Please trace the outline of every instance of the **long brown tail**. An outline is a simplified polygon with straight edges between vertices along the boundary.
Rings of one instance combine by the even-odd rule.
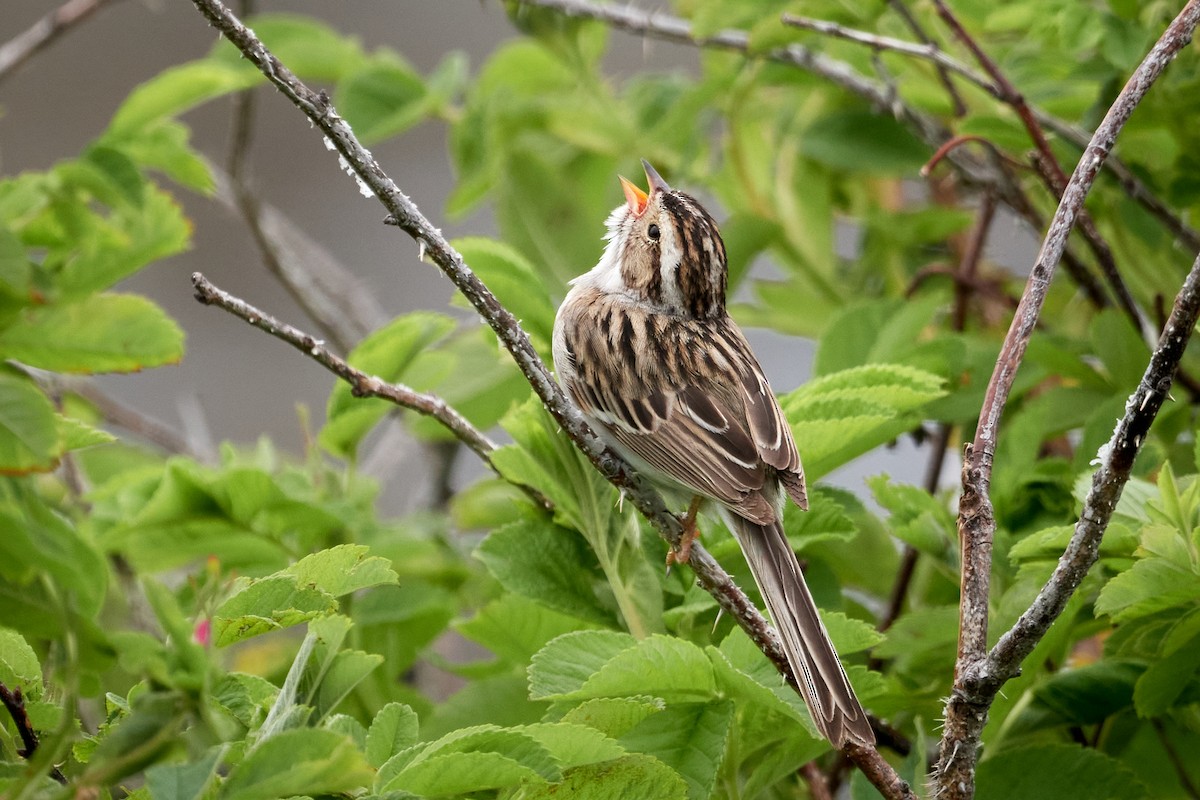
[[[782,641],[783,648],[817,728],[839,749],[852,740],[871,746],[875,738],[866,715],[849,682],[835,650],[819,617],[815,603],[806,585],[797,559],[779,522],[763,526],[735,516],[733,522],[734,531]]]

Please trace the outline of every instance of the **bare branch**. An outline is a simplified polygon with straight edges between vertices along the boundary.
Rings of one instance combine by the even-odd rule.
[[[270,315],[217,287],[198,271],[191,276],[197,300],[206,305],[216,305],[299,350],[349,384],[355,396],[380,398],[435,419],[491,467],[491,454],[497,446],[455,409],[437,396],[420,392],[401,384],[392,384],[361,372],[327,349],[324,342]]]
[[[1000,418],[1023,354],[1037,322],[1053,273],[1065,250],[1066,241],[1086,197],[1117,136],[1150,87],[1174,57],[1189,41],[1200,16],[1200,0],[1191,0],[1139,66],[1105,116],[1084,153],[1064,191],[989,381],[975,437],[964,458],[959,520],[962,560],[959,643],[953,692],[947,704],[938,775],[939,797],[964,799],[973,795],[973,777],[980,737],[994,693],[987,678],[989,658],[986,651],[991,550],[996,521],[988,492]]]
[[[903,0],[888,0],[889,4],[893,9],[906,23],[920,42],[926,45],[934,45],[933,40]],[[939,65],[937,67],[939,78],[954,104],[955,116],[963,116],[967,110],[966,105],[950,77],[946,67]]]
[[[73,26],[108,4],[113,0],[69,0],[61,6],[43,17],[27,30],[0,46],[0,83],[9,76],[34,55],[51,44]]]
[[[671,544],[678,543],[682,530],[679,518],[668,511],[661,497],[615,453],[607,449],[586,424],[578,410],[564,396],[512,313],[504,308],[433,225],[387,175],[338,114],[325,94],[312,91],[269,51],[219,0],[192,0],[199,11],[217,29],[322,131],[330,148],[338,152],[360,185],[360,190],[374,194],[388,211],[389,219],[418,242],[420,255],[427,256],[442,270],[493,329],[551,415],[599,471],[623,493]],[[702,547],[693,547],[690,563],[699,583],[732,615],[769,658],[793,681],[774,630],[716,561]],[[911,798],[912,794],[877,752],[864,753],[861,748],[850,754],[864,770],[873,769],[886,796]],[[894,789],[904,785],[903,793]]]

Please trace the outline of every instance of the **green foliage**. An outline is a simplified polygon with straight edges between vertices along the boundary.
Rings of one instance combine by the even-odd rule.
[[[302,457],[225,445],[216,464],[149,451],[105,431],[96,410],[51,375],[132,372],[181,360],[181,329],[150,300],[120,291],[121,280],[188,247],[191,224],[166,186],[208,194],[215,182],[179,115],[263,81],[250,64],[223,42],[206,57],[169,68],[133,91],[95,142],[49,169],[0,179],[0,683],[21,690],[42,748],[31,763],[12,720],[0,719],[0,794],[53,797],[49,764],[58,763],[77,794],[187,800],[300,796],[524,798],[778,798],[807,796],[796,771],[812,759],[834,762],[800,698],[685,570],[663,571],[666,546],[562,435],[489,331],[438,310],[405,314],[366,337],[347,356],[363,372],[439,395],[483,430],[501,426],[506,444],[491,455],[497,474],[458,487],[447,505],[385,521],[376,512],[377,488],[353,469],[363,443],[396,408],[334,382],[313,450]],[[920,489],[920,475],[871,476],[869,503],[821,481],[866,453],[947,425],[951,451],[971,432],[1020,281],[985,258],[965,293],[948,277],[976,215],[964,187],[921,194],[909,185],[932,152],[909,117],[874,108],[847,90],[790,65],[705,48],[691,71],[608,78],[610,32],[601,24],[508,4],[519,35],[474,66],[454,52],[424,75],[397,51],[375,49],[306,16],[260,15],[251,26],[295,74],[324,88],[363,142],[383,142],[429,120],[446,126],[456,178],[446,205],[452,217],[493,208],[498,236],[458,238],[453,244],[548,357],[555,304],[571,279],[597,261],[606,214],[621,201],[614,174],[636,175],[640,156],[717,213],[730,257],[731,310],[740,322],[815,341],[813,379],[780,398],[806,465],[812,510],[785,509],[785,526],[863,703],[914,743],[900,770],[918,788],[953,673],[958,620],[958,547],[953,492]],[[989,714],[977,792],[979,797],[1183,797],[1200,776],[1184,755],[1200,749],[1200,476],[1193,396],[1178,387],[1149,434],[1090,576]],[[1004,631],[1029,604],[1069,540],[1099,452],[1148,360],[1144,338],[1119,311],[1092,309],[1060,278],[1012,391],[995,460],[992,631]],[[1072,125],[1091,126],[1172,11],[1163,4],[1054,2],[1048,5],[955,3],[955,10],[1031,102]],[[958,116],[929,63],[783,26],[778,14],[790,9],[894,37],[911,33],[886,3],[682,0],[674,5],[700,35],[739,27],[756,55],[800,43],[869,76],[882,70],[897,99],[958,135],[984,136],[1009,160],[1024,160],[1028,137],[1006,106],[960,80],[967,113]],[[1179,59],[1141,107],[1116,149],[1148,186],[1187,218],[1200,204],[1190,137],[1200,102],[1193,53]],[[1105,176],[1088,204],[1139,304],[1146,309],[1175,292],[1183,264],[1170,235]],[[755,596],[737,546],[717,523],[702,517],[704,544]],[[880,633],[903,545],[919,554],[901,613]],[[420,438],[449,440],[437,423],[405,413],[403,423]],[[449,660],[440,647],[460,636],[479,648],[477,661]],[[1031,174],[1016,173],[1041,216],[1054,206]],[[456,680],[450,695],[416,677],[434,667]],[[536,488],[555,508],[536,508],[515,485]],[[1053,134],[1051,145],[1069,167],[1075,147]],[[858,776],[850,795],[873,796]]]

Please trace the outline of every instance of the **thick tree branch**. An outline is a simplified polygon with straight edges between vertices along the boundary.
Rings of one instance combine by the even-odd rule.
[[[512,314],[504,308],[433,225],[387,175],[338,114],[325,94],[312,91],[270,52],[219,0],[192,0],[199,11],[216,28],[323,132],[330,148],[337,151],[363,191],[374,194],[388,211],[389,219],[418,242],[420,256],[430,258],[456,286],[498,336],[550,414],[598,470],[617,487],[672,545],[678,542],[682,530],[680,520],[667,509],[661,497],[617,455],[605,447],[587,425],[579,412],[565,397]],[[731,578],[702,547],[693,547],[690,565],[701,584],[793,682],[775,632]],[[904,785],[876,751],[864,752],[859,749],[850,755],[866,772],[873,769],[881,788]],[[888,793],[888,797],[913,797],[905,784],[905,793]]]
[[[113,1],[111,0],[70,0],[43,17],[27,30],[0,46],[0,83],[27,61],[43,49],[49,46],[69,29]]]
[[[1146,92],[1178,52],[1189,43],[1200,16],[1200,0],[1191,0],[1169,27],[1132,76],[1098,127],[1065,189],[1000,352],[986,392],[974,441],[968,448],[963,466],[963,492],[960,501],[959,525],[962,559],[959,644],[954,687],[946,708],[945,728],[941,742],[938,784],[940,798],[968,798],[974,795],[973,777],[979,743],[994,691],[987,690],[994,681],[987,681],[989,658],[986,651],[991,550],[996,521],[988,492],[1000,418],[1018,368],[1040,314],[1053,273],[1065,250],[1066,242],[1084,200],[1119,133]]]

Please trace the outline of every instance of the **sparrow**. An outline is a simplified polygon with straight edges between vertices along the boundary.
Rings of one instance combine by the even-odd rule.
[[[559,382],[597,434],[666,495],[689,505],[683,542],[674,553],[675,560],[686,562],[695,533],[695,515],[701,504],[716,507],[738,542],[782,641],[784,652],[818,730],[839,749],[849,743],[874,744],[874,734],[825,629],[782,524],[782,507],[787,498],[807,511],[805,479],[794,438],[768,382],[743,333],[726,312],[727,269],[726,250],[714,219],[693,197],[673,188],[643,159],[649,193],[620,176],[626,201],[607,217],[607,243],[597,266],[572,281],[571,288],[557,312],[553,332],[553,358]]]

